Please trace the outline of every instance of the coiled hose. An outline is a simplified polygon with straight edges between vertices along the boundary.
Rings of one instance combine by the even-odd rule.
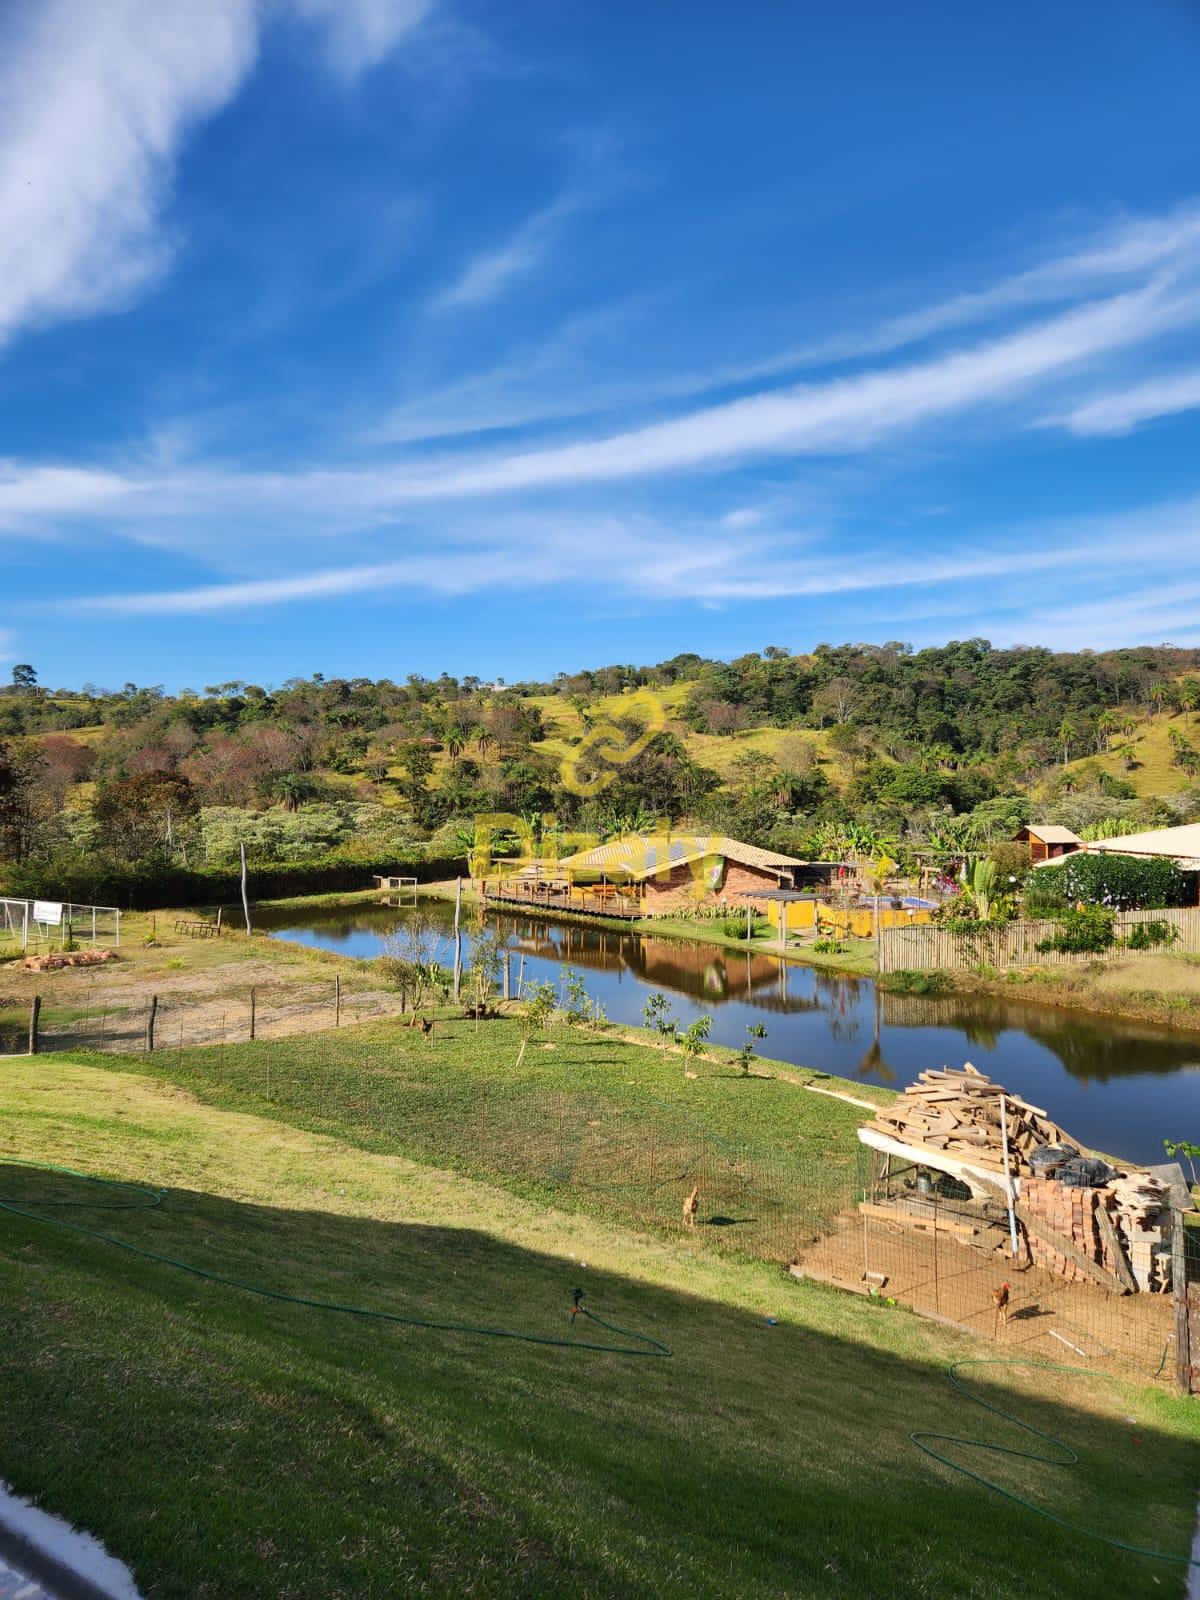
[[[966,1367],[1020,1367],[1036,1371],[1072,1374],[1077,1377],[1107,1377],[1096,1370],[1066,1365],[983,1358],[958,1361],[945,1370],[950,1382],[964,1397],[1049,1446],[1059,1454],[1046,1454],[1033,1450],[930,1431],[912,1431],[908,1437],[923,1453],[963,1476],[1074,1533],[1117,1550],[1186,1567],[1200,1566],[1197,1559],[1144,1547],[1080,1525],[999,1484],[934,1447],[937,1443],[1065,1467],[1077,1464],[1080,1456],[1070,1445],[975,1392],[958,1375]]]

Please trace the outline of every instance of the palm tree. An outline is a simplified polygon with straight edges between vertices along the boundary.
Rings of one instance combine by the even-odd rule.
[[[1109,710],[1104,710],[1097,719],[1096,725],[1098,734],[1103,743],[1103,747],[1106,752],[1111,751],[1113,737],[1119,726],[1120,720],[1116,712]]]
[[[452,760],[456,760],[465,748],[469,734],[469,729],[465,724],[456,719],[451,719],[446,725],[443,734],[443,741]]]
[[[1200,679],[1189,677],[1181,681],[1177,693],[1177,698],[1180,708],[1185,712],[1185,720],[1190,727],[1192,713],[1200,703]]]
[[[1062,766],[1066,765],[1070,758],[1070,749],[1072,740],[1076,737],[1077,728],[1068,715],[1064,715],[1057,731],[1057,736],[1062,746]]]
[[[310,780],[300,774],[293,772],[286,772],[276,776],[272,785],[272,791],[283,802],[285,809],[291,812],[297,811],[300,805],[312,792],[313,786]]]

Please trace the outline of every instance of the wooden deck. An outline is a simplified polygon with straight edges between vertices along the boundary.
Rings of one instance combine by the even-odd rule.
[[[610,884],[597,885],[581,888],[559,879],[543,878],[507,878],[481,881],[484,902],[555,912],[566,912],[624,920],[635,920],[646,915],[641,897]]]

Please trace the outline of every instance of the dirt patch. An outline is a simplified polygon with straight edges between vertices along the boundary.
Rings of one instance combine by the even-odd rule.
[[[889,1223],[854,1211],[841,1216],[832,1229],[805,1251],[797,1272],[860,1293],[872,1292],[885,1303],[889,1299],[929,1316],[946,1320],[1022,1353],[1047,1361],[1079,1361],[1169,1383],[1174,1375],[1171,1341],[1173,1320],[1171,1296],[1158,1294],[1115,1295],[1084,1282],[1071,1283],[1039,1266],[1014,1267],[1002,1233],[980,1245],[967,1242],[947,1230],[938,1232]],[[1006,1282],[1010,1285],[1007,1323],[998,1313],[993,1295]]]
[[[35,993],[43,999],[40,1045],[45,1050],[74,1048],[125,1051],[145,1049],[152,1006],[156,1048],[248,1039],[252,1017],[255,1036],[266,1039],[306,1033],[400,1013],[400,995],[379,985],[375,972],[359,963],[322,960],[273,942],[236,936],[205,942],[157,938],[153,944],[142,943],[135,925],[115,962],[26,973],[14,963],[0,971],[0,1010],[19,1051],[25,1048],[28,1008]]]

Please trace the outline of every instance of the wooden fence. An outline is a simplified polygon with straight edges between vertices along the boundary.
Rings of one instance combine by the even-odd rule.
[[[1069,966],[1099,959],[1096,954],[1079,954],[1037,949],[1039,944],[1053,936],[1058,925],[1049,919],[992,925],[984,924],[963,933],[935,925],[924,925],[881,930],[878,970],[882,973],[910,970],[968,970],[976,967]],[[1112,953],[1133,957],[1170,950],[1176,953],[1200,954],[1200,908],[1124,911],[1115,916],[1114,929],[1118,941],[1124,941],[1136,924],[1161,919],[1179,930],[1175,942],[1143,952],[1113,949]]]

